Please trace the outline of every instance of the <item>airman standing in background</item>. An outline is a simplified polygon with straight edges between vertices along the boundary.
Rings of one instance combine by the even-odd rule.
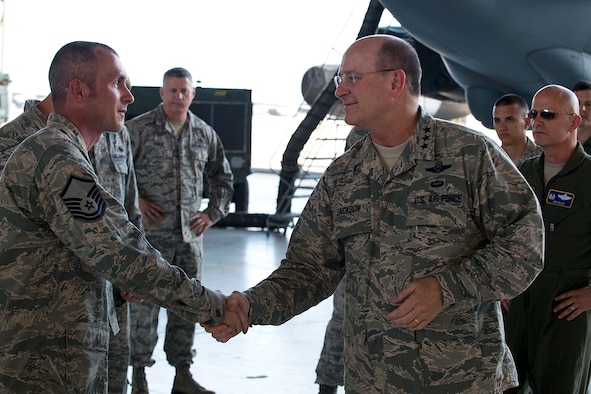
[[[517,166],[530,157],[540,155],[543,151],[533,141],[529,139],[526,133],[530,125],[530,119],[528,118],[529,108],[528,104],[521,96],[514,94],[507,94],[498,99],[493,106],[493,119],[494,127],[498,137],[501,141],[501,147],[509,156],[516,166]]]
[[[185,69],[179,67],[168,70],[164,75],[160,95],[163,102],[155,108],[126,122],[131,136],[142,213],[147,237],[151,244],[161,251],[166,259],[183,269],[189,276],[200,278],[203,264],[203,233],[216,222],[228,214],[233,194],[233,175],[218,134],[207,124],[189,110],[196,93],[191,74]],[[164,348],[169,363],[175,367],[176,371],[172,392],[176,394],[215,394],[200,385],[193,377],[189,369],[197,352],[193,349],[195,325],[168,311]],[[131,362],[133,366],[132,394],[148,393],[148,386],[144,368],[155,364],[152,355],[158,339],[157,335],[159,306],[147,302],[131,305]],[[201,211],[204,177],[208,182],[208,205]]]
[[[581,117],[581,123],[578,127],[577,132],[577,139],[582,145],[586,153],[591,154],[591,81],[584,80],[580,80],[573,86],[572,90],[577,97],[579,104],[579,114]]]

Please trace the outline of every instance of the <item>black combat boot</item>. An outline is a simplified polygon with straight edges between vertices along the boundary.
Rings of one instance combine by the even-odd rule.
[[[215,392],[206,389],[195,381],[193,378],[188,365],[186,366],[181,366],[176,368],[176,373],[171,394],[215,394]]]
[[[320,384],[320,387],[319,394],[336,394],[337,392],[337,386],[331,386]]]
[[[134,367],[132,377],[132,394],[149,394],[148,386],[145,373],[144,367]]]

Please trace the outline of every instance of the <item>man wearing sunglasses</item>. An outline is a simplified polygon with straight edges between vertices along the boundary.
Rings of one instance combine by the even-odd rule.
[[[535,393],[585,394],[589,383],[591,356],[591,290],[589,286],[591,275],[591,184],[588,177],[591,172],[591,157],[585,153],[582,146],[577,140],[577,128],[581,123],[578,100],[575,94],[567,88],[556,85],[549,85],[539,90],[534,96],[529,116],[532,122],[533,139],[544,150],[541,156],[529,159],[520,166],[521,171],[532,187],[541,205],[545,228],[545,259],[543,271],[525,292],[511,301],[505,317],[507,340],[516,361],[521,384],[519,393],[532,389]]]

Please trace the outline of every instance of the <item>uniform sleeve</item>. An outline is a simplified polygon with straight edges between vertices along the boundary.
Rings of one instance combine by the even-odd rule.
[[[485,234],[487,241],[481,245],[477,245],[471,257],[443,272],[436,274],[442,287],[445,306],[467,301],[474,304],[482,302],[513,298],[525,290],[542,270],[544,253],[544,229],[539,204],[527,182],[515,168],[495,147],[488,145],[482,152],[470,174],[465,175],[471,184],[473,219]]]
[[[330,235],[332,220],[329,197],[322,179],[311,195],[292,233],[286,255],[280,266],[266,279],[244,293],[251,303],[251,324],[269,324],[278,325],[303,312],[333,294],[344,274],[344,252],[338,241]]]
[[[114,284],[150,302],[163,306],[188,321],[203,322],[220,322],[223,318],[223,300],[219,294],[204,287],[194,278],[189,278],[180,268],[170,265],[149,243],[141,232],[128,220],[124,208],[100,186],[89,162],[76,150],[54,145],[45,152],[37,167],[35,177],[40,199],[43,203],[44,214],[52,232],[60,239],[62,243],[80,259],[85,268],[110,281]]]
[[[229,163],[225,155],[224,148],[219,136],[210,128],[209,158],[205,169],[205,173],[208,183],[208,192],[209,202],[205,212],[214,223],[226,216],[229,212],[234,190],[233,187],[233,174]]]
[[[135,171],[132,146],[130,137],[126,127],[122,131],[123,138],[127,151],[128,169],[126,190],[125,193],[125,208],[128,214],[130,221],[143,232],[144,230],[141,212],[139,208],[139,196]]]
[[[131,142],[132,152],[133,161],[136,162],[137,158],[141,151],[141,145],[139,137],[139,133],[136,121],[129,121],[125,123],[125,125]]]

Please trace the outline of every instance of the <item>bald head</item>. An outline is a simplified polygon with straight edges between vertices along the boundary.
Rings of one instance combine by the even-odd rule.
[[[383,34],[378,34],[363,37],[354,42],[346,51],[344,57],[349,53],[355,53],[364,57],[369,64],[373,64],[376,70],[396,69],[400,69],[404,71],[406,75],[408,89],[411,94],[418,97],[420,94],[420,83],[422,75],[422,71],[417,52],[411,44],[404,40],[394,36]]]
[[[577,97],[571,90],[559,85],[547,85],[536,92],[532,100],[531,113],[536,115],[532,120],[532,132],[535,142],[544,150],[546,162],[557,164],[565,163],[577,147],[577,128],[581,121]]]
[[[569,89],[561,85],[551,84],[543,87],[536,92],[532,101],[532,109],[540,110],[544,108],[535,108],[534,103],[541,100],[543,98],[546,100],[551,100],[558,109],[553,109],[562,114],[579,114],[579,106],[577,96]]]
[[[364,37],[354,42],[343,55],[338,75],[335,79],[336,85],[335,96],[343,102],[345,113],[344,119],[347,124],[354,125],[368,132],[375,143],[384,146],[396,146],[406,140],[412,135],[419,117],[419,104],[421,69],[417,53],[412,46],[405,41],[389,35],[373,35]]]

